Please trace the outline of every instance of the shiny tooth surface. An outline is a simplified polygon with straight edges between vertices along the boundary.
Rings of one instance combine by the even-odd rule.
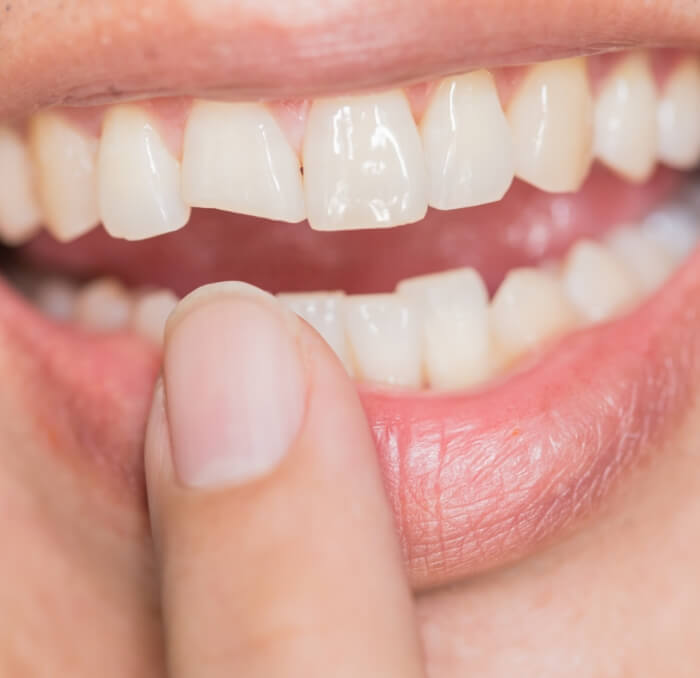
[[[565,295],[559,280],[548,272],[532,268],[523,268],[510,271],[495,294],[491,304],[491,324],[495,342],[505,361],[510,362],[535,348],[547,340],[559,336],[577,324],[577,314]]]
[[[41,214],[35,192],[33,171],[27,147],[24,141],[16,131],[8,127],[0,126],[0,205],[0,238],[5,244],[16,245],[23,243],[35,234],[41,222]]]
[[[118,281],[110,278],[104,278],[89,283],[81,289],[78,295],[75,308],[75,319],[78,325],[87,329],[106,332],[125,329],[129,324],[133,302],[131,295]]]
[[[489,302],[487,289],[479,273],[472,269],[462,269],[407,279],[399,283],[397,290],[400,295],[415,300],[420,313],[423,330],[423,348],[426,379],[431,387],[440,389],[463,388],[485,380],[490,376],[493,367],[489,321]]]
[[[429,190],[429,204],[437,209],[450,210],[499,201],[511,185],[514,175],[514,153],[511,133],[500,103],[492,74],[483,70],[463,75],[444,79],[437,88],[421,121],[420,129],[425,153]]]
[[[51,318],[62,321],[69,321],[74,318],[78,292],[78,288],[76,284],[64,278],[56,277],[48,277],[38,281],[31,295],[38,307]]]
[[[360,379],[394,385],[418,387],[422,385],[422,341],[418,310],[414,301],[395,294],[377,294],[373,295],[354,295],[346,297],[346,327],[355,373]]]
[[[152,120],[144,110],[136,106],[124,105],[111,108],[105,117],[98,155],[98,190],[100,215],[105,228],[111,236],[131,240],[138,240],[177,230],[188,222],[190,210],[182,199],[180,164],[164,143]]]
[[[593,102],[585,59],[573,58],[539,64],[530,68],[522,84],[511,100],[507,113],[515,146],[515,172],[518,177],[542,190],[552,192],[568,192],[578,190],[588,174],[592,160],[593,134]]]
[[[172,292],[168,290],[156,290],[140,294],[133,304],[130,320],[132,329],[159,347],[163,342],[165,325],[168,317],[179,301],[178,297]]]
[[[641,229],[645,236],[670,253],[676,262],[682,261],[695,247],[700,237],[700,219],[694,209],[690,206],[677,204],[664,207],[656,210],[646,217],[642,225]]]
[[[654,170],[657,154],[657,95],[655,82],[646,53],[635,53],[623,58],[607,77],[597,98],[595,112],[595,144],[596,156],[606,165],[629,180],[641,182],[647,180]]]
[[[308,116],[303,149],[304,182],[308,220],[312,228],[319,230],[337,230],[391,227],[418,221],[425,216],[427,209],[427,176],[421,141],[406,97],[400,90],[385,93],[315,100],[311,106]]]
[[[34,116],[30,125],[30,147],[36,173],[37,189],[46,227],[58,241],[69,241],[83,234],[99,223],[99,213],[97,199],[97,174],[96,165],[98,140],[81,132],[58,114],[47,112]]]
[[[345,294],[341,292],[313,292],[311,293],[283,293],[278,295],[280,301],[315,328],[336,354],[344,365],[349,374],[353,373],[347,342],[345,328]]]
[[[292,149],[275,119],[264,105],[253,103],[232,103],[205,101],[197,101],[193,106],[185,128],[182,167],[183,194],[186,202],[193,207],[208,207],[280,221],[299,222],[306,217],[299,159]]]
[[[602,245],[591,241],[583,240],[574,245],[565,260],[562,273],[563,286],[569,299],[581,314],[590,321],[595,322],[605,320],[624,310],[640,296],[641,289],[633,275],[611,251]]]
[[[658,132],[658,158],[667,165],[679,169],[690,169],[700,161],[700,62],[695,56],[684,60],[675,67],[666,84],[659,100],[657,116]]]

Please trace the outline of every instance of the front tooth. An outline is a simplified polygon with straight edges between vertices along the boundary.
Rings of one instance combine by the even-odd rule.
[[[145,111],[136,106],[116,106],[108,112],[104,122],[98,157],[98,191],[100,215],[105,228],[112,236],[129,240],[138,240],[177,230],[187,223],[190,211],[181,196],[181,180],[179,163],[164,143],[150,118]]]
[[[320,292],[318,293],[285,293],[277,295],[280,301],[316,329],[337,355],[346,368],[349,374],[353,373],[345,333],[345,309],[344,304],[345,296],[343,292],[329,293]]]
[[[672,167],[680,169],[689,169],[695,166],[700,159],[700,62],[695,57],[687,59],[675,68],[667,83],[660,99],[657,113],[658,135],[658,156],[661,161]]]
[[[130,295],[118,281],[108,278],[89,282],[78,294],[75,309],[75,319],[78,325],[87,329],[98,331],[116,331],[126,328],[129,322],[132,306],[132,299]]]
[[[32,119],[30,129],[30,143],[37,174],[37,188],[47,228],[59,241],[73,240],[99,223],[99,214],[97,201],[96,163],[98,140],[80,132],[59,115],[52,113],[42,113]]]
[[[498,201],[505,195],[514,178],[514,151],[510,130],[501,106],[493,78],[489,72],[484,70],[442,80],[421,121],[421,131],[428,174],[429,192],[429,204],[437,209],[450,210]]]
[[[523,268],[510,271],[494,296],[491,307],[491,320],[495,340],[507,363],[537,347],[546,341],[562,334],[576,325],[577,315],[566,297],[558,279],[546,271],[530,268]]]
[[[418,311],[414,302],[395,294],[379,294],[375,295],[353,295],[346,298],[346,327],[356,375],[362,379],[396,385],[416,387],[422,385],[422,368],[421,331]]]
[[[432,387],[446,389],[467,387],[485,380],[491,374],[492,368],[491,344],[489,322],[488,292],[480,275],[474,269],[462,269],[438,274],[422,276],[402,281],[397,288],[399,294],[415,300],[419,308],[423,327],[424,359],[427,380]]]
[[[35,196],[33,171],[27,148],[19,134],[10,128],[0,126],[0,172],[2,176],[0,183],[0,237],[6,244],[15,245],[24,242],[35,234],[41,222],[41,213]]]
[[[629,306],[639,295],[639,286],[631,274],[616,257],[605,247],[595,242],[583,240],[574,245],[565,260],[562,273],[563,285],[568,297],[580,313],[589,320],[593,322],[605,320]]]
[[[134,304],[131,313],[131,326],[134,331],[159,346],[163,343],[165,325],[168,317],[179,301],[178,297],[172,292],[168,290],[156,290],[158,291],[147,292],[141,295]]]
[[[182,169],[184,199],[190,206],[213,208],[287,222],[299,222],[305,219],[305,208],[299,160],[270,112],[261,104],[198,101],[194,104],[185,129]]]
[[[638,53],[624,58],[609,75],[597,99],[595,113],[595,143],[596,155],[603,163],[630,180],[639,182],[647,180],[654,170],[657,150],[657,96],[655,83],[646,54]]]
[[[391,227],[418,221],[425,216],[427,209],[427,176],[420,138],[406,96],[397,90],[381,94],[315,100],[309,112],[303,149],[304,180],[308,220],[312,228],[319,230],[336,230]]]
[[[592,160],[593,132],[593,103],[585,60],[581,58],[547,62],[531,67],[521,86],[510,102],[508,114],[516,151],[516,176],[544,191],[555,192],[566,192],[578,190],[588,174]]]

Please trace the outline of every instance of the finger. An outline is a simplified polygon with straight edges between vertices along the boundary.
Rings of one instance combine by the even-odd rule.
[[[423,675],[412,602],[388,505],[381,482],[372,439],[355,388],[331,351],[311,329],[281,307],[274,298],[242,284],[230,283],[202,288],[182,302],[169,322],[164,353],[164,386],[156,390],[146,443],[147,486],[159,559],[170,675],[176,678],[319,676],[405,678]]]

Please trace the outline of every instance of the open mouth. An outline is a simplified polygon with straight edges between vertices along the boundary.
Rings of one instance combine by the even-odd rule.
[[[67,398],[59,407],[76,430],[90,429],[94,458],[117,456],[116,466],[138,469],[140,439],[165,321],[178,299],[202,284],[237,278],[271,291],[318,330],[357,381],[375,437],[412,576],[417,586],[433,585],[512,561],[566,529],[600,505],[622,472],[642,458],[647,446],[683,416],[696,374],[698,264],[693,251],[700,232],[700,189],[692,172],[700,160],[700,60],[685,51],[648,50],[475,70],[405,86],[318,97],[239,101],[182,96],[76,107],[56,106],[15,120],[0,129],[0,230],[10,286],[2,289],[2,331],[31,355]],[[131,422],[121,432],[105,423],[105,408],[121,402]]]

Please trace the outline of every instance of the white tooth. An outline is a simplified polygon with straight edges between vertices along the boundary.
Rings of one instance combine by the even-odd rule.
[[[595,113],[595,147],[597,157],[610,168],[632,181],[644,181],[650,177],[655,167],[657,150],[657,95],[655,82],[645,53],[635,53],[623,59],[607,78],[597,98]]]
[[[112,236],[129,240],[138,240],[177,230],[187,223],[190,211],[182,199],[180,186],[181,180],[179,163],[166,146],[149,116],[142,108],[127,105],[112,108],[105,117],[98,157],[98,188],[100,215],[106,230]]]
[[[87,329],[99,331],[115,331],[123,329],[128,326],[133,304],[132,297],[119,282],[108,278],[89,283],[79,292],[75,308],[75,318],[78,325]]]
[[[131,327],[136,332],[159,346],[163,343],[165,325],[168,317],[179,301],[178,297],[172,292],[168,290],[158,290],[141,294],[133,305],[131,316]]]
[[[667,82],[659,102],[657,115],[658,133],[658,156],[661,161],[674,168],[687,169],[694,167],[700,160],[700,63],[697,58],[693,57],[685,60],[676,67]]]
[[[65,279],[57,277],[51,277],[40,280],[32,294],[38,308],[42,310],[48,316],[61,321],[68,321],[73,319],[77,300],[78,290],[75,284]]]
[[[356,375],[363,379],[397,385],[418,387],[422,384],[422,371],[421,330],[418,311],[414,302],[395,294],[379,294],[375,295],[355,295],[346,297],[346,327]]]
[[[425,154],[428,176],[430,205],[441,210],[455,209],[498,201],[505,195],[514,178],[514,151],[510,130],[501,106],[493,78],[489,72],[484,70],[443,80],[436,91],[422,119],[420,128]]]
[[[34,117],[31,122],[31,148],[36,170],[37,187],[47,229],[60,241],[72,240],[96,226],[99,221],[97,198],[97,179],[96,164],[98,140],[80,132],[59,115],[52,113],[43,113]]]
[[[516,176],[545,191],[560,193],[578,190],[588,174],[592,160],[593,134],[593,102],[585,59],[574,58],[542,63],[530,68],[522,84],[511,100],[508,109],[508,119],[512,130],[516,153]]]
[[[642,231],[646,237],[654,242],[670,254],[676,262],[682,261],[695,247],[700,236],[700,218],[692,206],[676,204],[667,206],[654,211],[647,217],[642,225]]]
[[[532,268],[523,268],[510,271],[500,286],[492,301],[491,308],[491,322],[495,340],[506,361],[511,361],[537,347],[546,341],[558,336],[575,326],[577,322],[576,313],[567,299],[558,279],[545,271]]]
[[[345,296],[343,292],[286,293],[277,295],[280,301],[311,325],[318,332],[334,351],[345,366],[348,373],[352,375],[352,367],[347,344],[345,330]]]
[[[27,148],[19,134],[7,127],[0,126],[0,205],[0,239],[10,245],[20,244],[33,236],[38,229],[41,222],[41,215],[38,203],[35,197],[33,171]]]
[[[319,230],[336,230],[391,227],[418,221],[425,216],[427,209],[427,178],[421,142],[406,96],[398,90],[381,94],[314,100],[308,116],[303,150],[304,180],[308,220],[312,228]]]
[[[305,219],[304,198],[299,160],[270,112],[262,104],[199,101],[194,104],[185,129],[182,169],[184,199],[190,206],[213,208],[287,222],[299,222]]]
[[[488,291],[479,273],[472,269],[462,269],[404,280],[397,287],[398,293],[415,300],[420,311],[423,329],[425,369],[428,382],[433,388],[463,388],[485,380],[493,371],[489,322]]]
[[[562,278],[566,294],[576,308],[584,317],[593,322],[604,320],[623,310],[639,297],[640,287],[633,276],[619,260],[606,247],[594,242],[583,240],[573,246],[564,263]]]
[[[642,290],[649,292],[658,288],[674,270],[674,259],[670,253],[666,251],[644,235],[638,227],[625,226],[616,229],[609,234],[605,240],[607,246],[610,250],[636,278]]]

